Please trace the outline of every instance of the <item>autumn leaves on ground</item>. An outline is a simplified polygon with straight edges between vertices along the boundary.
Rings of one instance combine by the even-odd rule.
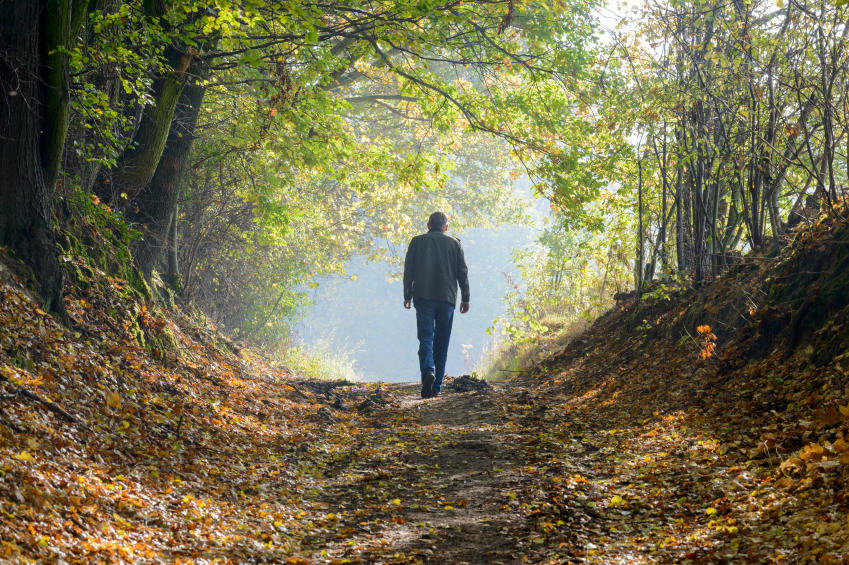
[[[625,301],[519,378],[492,386],[466,379],[450,381],[441,398],[418,400],[416,386],[306,381],[229,341],[185,315],[141,302],[125,283],[72,260],[86,279],[65,296],[73,327],[58,326],[25,289],[7,259],[0,271],[0,558],[4,562],[123,563],[274,563],[840,563],[849,555],[846,482],[849,459],[849,393],[847,377],[849,227],[840,220],[802,228],[752,254],[715,282],[698,289],[657,285],[641,298]]]

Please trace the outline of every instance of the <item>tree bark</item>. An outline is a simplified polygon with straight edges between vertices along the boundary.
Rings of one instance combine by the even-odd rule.
[[[174,208],[169,225],[168,235],[167,250],[166,281],[169,286],[175,290],[179,290],[180,284],[180,279],[178,259],[178,228],[179,206],[177,203]]]
[[[682,170],[679,163],[676,167],[675,202],[676,224],[676,249],[677,269],[679,273],[683,273],[687,271],[687,266],[685,248],[685,230],[684,205],[683,201],[684,197],[682,182]]]
[[[644,240],[643,217],[643,184],[642,161],[642,156],[638,154],[638,229],[637,256],[635,273],[636,277],[636,286],[637,296],[641,296],[643,288],[644,276]]]
[[[168,245],[172,216],[177,223],[176,213],[181,177],[192,146],[200,108],[206,88],[194,81],[183,88],[179,101],[176,105],[168,137],[157,166],[149,184],[145,186],[131,202],[128,219],[139,226],[143,236],[141,240],[133,242],[133,255],[137,265],[144,275],[149,281],[153,270]],[[173,231],[176,235],[176,224]]]
[[[166,145],[177,104],[186,83],[186,72],[191,62],[191,56],[181,52],[173,47],[167,47],[166,58],[171,69],[155,79],[153,95],[154,104],[144,109],[139,127],[134,137],[133,143],[125,150],[115,168],[111,172],[102,174],[95,191],[104,202],[118,202],[118,196],[124,194],[127,200],[132,200],[150,184],[156,171]]]
[[[68,127],[68,67],[65,49],[70,49],[84,18],[87,2],[70,0],[4,0],[0,6],[0,153],[0,244],[9,246],[32,270],[46,309],[53,313],[64,323],[68,322],[62,296],[63,274],[60,268],[53,224],[54,195]]]

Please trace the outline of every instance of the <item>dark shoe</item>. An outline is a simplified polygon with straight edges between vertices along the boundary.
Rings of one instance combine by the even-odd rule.
[[[422,376],[422,382],[421,397],[424,399],[429,398],[433,395],[432,390],[432,386],[435,380],[435,375],[431,373]]]

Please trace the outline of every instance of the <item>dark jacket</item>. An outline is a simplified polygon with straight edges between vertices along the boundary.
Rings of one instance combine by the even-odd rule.
[[[461,290],[461,302],[469,302],[469,294],[468,271],[460,241],[448,235],[438,228],[414,237],[411,241],[405,258],[404,275],[404,300],[421,299],[440,301],[456,304],[457,285]]]

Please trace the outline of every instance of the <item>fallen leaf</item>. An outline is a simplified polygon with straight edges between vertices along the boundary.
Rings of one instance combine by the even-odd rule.
[[[122,403],[121,398],[119,393],[115,391],[107,391],[105,395],[105,399],[106,403],[109,407],[117,410],[121,408]]]

